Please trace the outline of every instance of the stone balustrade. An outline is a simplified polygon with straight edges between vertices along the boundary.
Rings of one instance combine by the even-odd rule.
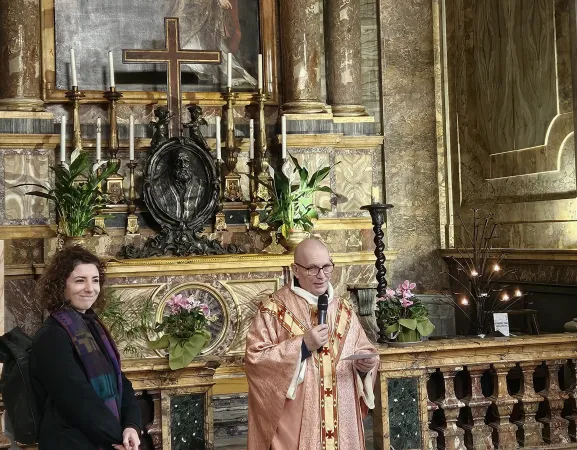
[[[374,413],[375,449],[475,450],[528,448],[535,449],[577,448],[577,388],[575,370],[577,359],[577,334],[552,334],[548,335],[504,338],[473,338],[427,341],[408,347],[380,347],[380,376],[376,386],[380,396]]]

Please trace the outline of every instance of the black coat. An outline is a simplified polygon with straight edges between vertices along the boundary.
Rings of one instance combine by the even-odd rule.
[[[85,373],[79,357],[65,329],[50,316],[34,337],[30,357],[31,382],[43,415],[38,438],[39,450],[96,450],[100,447],[112,450],[112,444],[122,444],[122,433],[125,428],[131,426],[139,431],[141,427],[140,410],[130,381],[122,374],[123,386],[120,423],[93,389]]]

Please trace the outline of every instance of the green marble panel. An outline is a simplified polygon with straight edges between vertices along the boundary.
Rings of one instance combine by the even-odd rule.
[[[391,448],[398,450],[416,449],[421,448],[421,435],[418,406],[418,382],[417,378],[388,379],[388,394],[389,424]]]
[[[205,408],[205,398],[204,394],[198,394],[196,395],[189,394],[185,395],[179,395],[171,397],[171,450],[205,450],[205,434],[204,430]]]

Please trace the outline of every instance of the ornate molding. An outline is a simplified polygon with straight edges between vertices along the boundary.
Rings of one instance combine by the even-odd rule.
[[[266,254],[247,254],[243,255],[225,255],[203,256],[188,258],[156,258],[125,260],[110,260],[107,265],[107,276],[112,277],[145,276],[152,274],[156,276],[163,275],[173,275],[219,273],[237,273],[261,271],[281,271],[293,262],[293,255],[289,254],[274,255]],[[375,258],[372,251],[340,253],[333,253],[332,258],[337,266],[346,265],[374,265]],[[387,261],[396,261],[397,251],[385,251]],[[34,274],[42,274],[45,264],[34,264]]]

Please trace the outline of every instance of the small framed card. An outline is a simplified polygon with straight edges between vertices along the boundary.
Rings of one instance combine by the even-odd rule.
[[[500,332],[505,336],[510,336],[509,324],[508,319],[508,314],[506,313],[495,313],[493,314],[494,322],[494,327],[495,331],[499,331]]]

